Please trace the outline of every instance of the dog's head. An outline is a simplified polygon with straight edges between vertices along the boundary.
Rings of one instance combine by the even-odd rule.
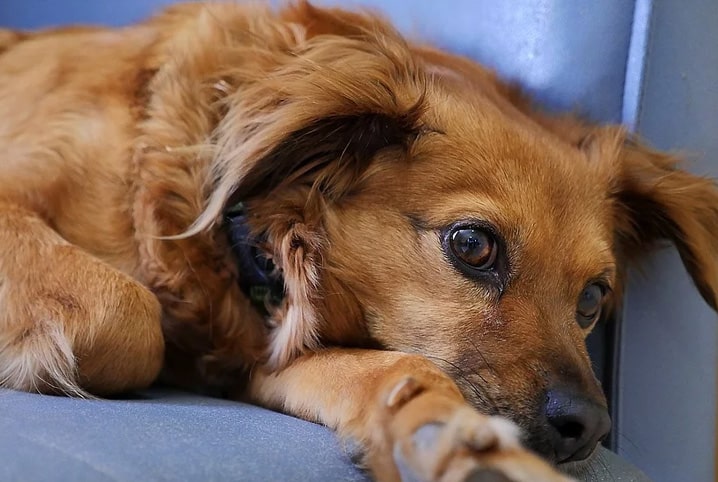
[[[620,129],[575,127],[584,133],[574,141],[530,117],[485,72],[471,79],[455,64],[437,64],[439,56],[412,48],[381,22],[357,30],[333,14],[321,13],[353,36],[316,35],[231,99],[222,127],[214,193],[208,209],[195,228],[205,226],[233,197],[247,203],[254,230],[266,237],[269,253],[283,272],[287,296],[275,315],[269,362],[281,366],[300,353],[323,344],[376,347],[425,355],[453,376],[469,401],[484,411],[506,415],[524,427],[534,447],[559,461],[585,458],[609,429],[605,398],[593,374],[584,340],[598,321],[612,312],[626,262],[657,240],[673,240],[704,299],[715,308],[718,285],[718,192],[712,182],[677,169],[673,160],[631,141]]]

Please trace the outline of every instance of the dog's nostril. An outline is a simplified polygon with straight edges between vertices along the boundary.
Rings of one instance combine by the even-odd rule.
[[[582,437],[584,430],[584,426],[579,422],[570,420],[565,422],[551,421],[552,425],[556,428],[562,438],[567,439],[579,439]]]
[[[606,436],[610,429],[610,418],[604,407],[588,399],[558,390],[552,390],[547,395],[546,399],[545,412],[551,443],[558,462],[564,462],[582,460],[589,456],[600,441]]]

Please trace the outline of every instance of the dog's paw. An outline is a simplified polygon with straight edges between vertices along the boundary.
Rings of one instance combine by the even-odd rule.
[[[503,418],[481,414],[462,401],[431,390],[423,390],[415,381],[408,379],[401,382],[391,391],[386,406],[393,411],[391,426],[394,437],[393,457],[403,482],[565,482],[569,480],[546,462],[520,446],[518,428],[511,422]]]

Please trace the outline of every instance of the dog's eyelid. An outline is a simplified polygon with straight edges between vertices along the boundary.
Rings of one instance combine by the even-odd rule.
[[[602,290],[605,297],[612,296],[614,293],[613,285],[610,278],[602,276],[599,276],[588,279],[583,285],[582,290],[591,285],[598,285]]]
[[[614,290],[613,288],[615,275],[615,270],[612,268],[607,268],[600,274],[590,279],[586,284],[595,283],[599,284],[607,293],[605,294],[613,294]]]

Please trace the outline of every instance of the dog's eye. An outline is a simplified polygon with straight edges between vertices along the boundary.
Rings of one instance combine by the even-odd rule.
[[[600,317],[602,309],[605,292],[605,288],[600,283],[590,283],[583,290],[579,297],[577,305],[577,322],[583,329],[587,329]]]
[[[456,228],[451,232],[449,237],[451,250],[457,259],[474,269],[484,270],[488,270],[492,268],[497,258],[497,244],[495,239],[491,233],[477,227],[467,226],[461,226]]]

